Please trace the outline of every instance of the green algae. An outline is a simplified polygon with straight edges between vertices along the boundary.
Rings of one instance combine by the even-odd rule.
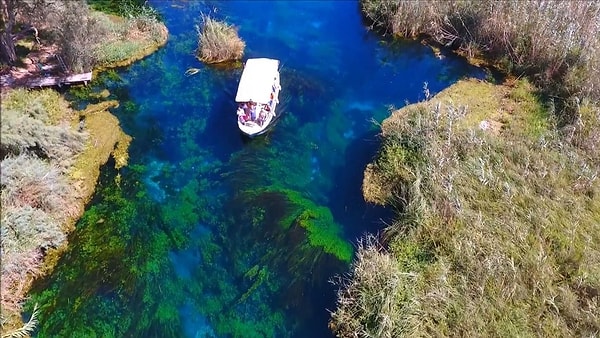
[[[146,170],[144,166],[136,165],[120,186],[111,183],[98,190],[96,203],[83,215],[71,240],[71,244],[51,278],[42,285],[34,286],[30,304],[41,303],[39,337],[59,335],[70,336],[75,333],[87,336],[109,337],[134,336],[154,331],[156,327],[173,337],[181,336],[177,306],[184,300],[180,288],[170,273],[171,265],[167,254],[172,248],[185,248],[190,240],[189,234],[198,221],[198,191],[201,187],[198,181],[192,180],[182,188],[180,193],[167,200],[165,206],[160,207],[143,192],[141,176]],[[83,290],[78,294],[71,294],[72,290]],[[145,311],[136,311],[139,306]],[[113,317],[112,322],[106,320]]]
[[[253,223],[263,223],[256,220],[262,221],[268,212],[274,213],[277,215],[269,215],[269,218],[275,218],[277,223],[286,231],[298,226],[306,231],[307,244],[317,250],[322,250],[326,253],[332,255],[341,261],[346,262],[350,262],[353,250],[351,244],[342,237],[342,231],[340,225],[336,223],[330,210],[326,207],[317,205],[309,199],[304,197],[297,191],[272,186],[270,187],[246,192],[244,197],[247,202],[256,203],[262,200],[270,200],[270,203],[276,207],[275,211],[267,210],[257,207],[253,213]],[[284,214],[280,210],[285,210]]]

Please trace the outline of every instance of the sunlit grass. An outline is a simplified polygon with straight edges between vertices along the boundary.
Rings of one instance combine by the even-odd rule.
[[[150,49],[156,49],[166,41],[166,32],[163,31],[164,25],[157,20],[154,12],[150,11],[146,12],[142,11],[134,16],[122,17],[107,14],[99,12],[92,12],[102,31],[107,32],[101,42],[96,48],[96,53],[98,60],[98,65],[103,66],[123,65],[132,62],[128,60],[136,60],[148,54]]]
[[[360,249],[349,279],[343,279],[332,323],[340,335],[395,337],[399,335],[416,336],[438,335],[487,336],[591,336],[600,329],[600,187],[597,149],[582,149],[555,128],[546,106],[540,103],[527,82],[519,80],[511,86],[496,86],[475,81],[461,81],[427,102],[409,106],[395,112],[382,125],[382,148],[375,161],[368,166],[363,184],[364,196],[369,202],[392,205],[399,211],[399,218],[385,230],[384,241],[389,248],[385,251],[372,239]],[[397,286],[384,297],[376,296],[391,283]],[[366,283],[370,275],[377,275],[380,283]],[[598,113],[597,107],[585,107]],[[396,318],[391,325],[386,319]]]
[[[557,109],[554,113],[559,117],[559,124],[571,123],[576,116],[573,101],[585,97],[596,100],[600,99],[600,16],[600,3],[592,1],[542,1],[532,0],[496,2],[491,0],[475,1],[407,1],[361,0],[362,11],[375,27],[385,32],[404,37],[426,36],[436,44],[452,48],[472,59],[483,60],[519,77],[526,75],[544,92],[555,96]]]

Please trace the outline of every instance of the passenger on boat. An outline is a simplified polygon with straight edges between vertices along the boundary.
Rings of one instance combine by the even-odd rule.
[[[237,115],[241,123],[245,123],[248,119],[248,117],[242,108],[240,106],[237,111]]]
[[[266,119],[267,114],[265,110],[266,109],[261,109],[260,113],[259,114],[257,122],[258,122],[259,126],[262,126]]]
[[[257,116],[257,111],[256,113],[257,107],[256,103],[252,103],[250,109],[250,119],[254,122]]]

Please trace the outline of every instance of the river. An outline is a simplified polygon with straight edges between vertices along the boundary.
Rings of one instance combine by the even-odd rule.
[[[329,280],[348,271],[356,239],[366,232],[378,232],[391,217],[391,211],[365,204],[361,194],[362,172],[379,147],[377,123],[389,115],[389,107],[400,107],[423,99],[425,82],[432,95],[465,76],[482,75],[462,59],[452,55],[436,56],[429,48],[417,42],[390,42],[369,31],[361,18],[358,1],[230,1],[208,2],[154,0],[149,3],[161,13],[171,34],[165,48],[127,68],[102,74],[102,83],[121,104],[115,111],[126,133],[132,136],[129,166],[116,173],[110,163],[103,169],[97,192],[70,238],[70,246],[51,275],[35,283],[27,306],[40,305],[38,337],[332,337],[326,325],[335,303],[335,289]],[[222,69],[205,66],[193,56],[198,43],[195,27],[202,11],[235,25],[246,44],[245,57],[267,57],[281,59],[282,102],[279,121],[268,134],[249,141],[238,130],[233,99],[242,69]],[[196,75],[184,76],[188,68],[200,68]]]

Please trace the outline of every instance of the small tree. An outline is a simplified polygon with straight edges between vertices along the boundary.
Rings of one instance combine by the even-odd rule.
[[[91,14],[87,3],[83,0],[71,1],[64,2],[64,9],[60,14],[61,23],[57,28],[58,41],[61,48],[61,54],[68,68],[73,72],[90,71],[95,64],[97,57],[95,54],[96,46],[105,33],[97,21]]]
[[[198,34],[198,48],[197,53],[200,60],[207,63],[218,63],[228,61],[240,60],[243,55],[245,43],[238,35],[237,29],[233,26],[226,23],[212,18],[208,15],[202,13],[201,17],[202,21],[202,27],[196,26]]]
[[[15,48],[15,35],[22,33],[29,32],[34,33],[35,38],[38,39],[38,29],[35,27],[46,28],[52,28],[60,23],[60,18],[56,15],[61,9],[63,5],[63,1],[47,0],[30,0],[26,1],[20,0],[0,0],[0,60],[10,65],[14,65],[17,60]],[[22,24],[23,31],[19,32],[13,31],[17,24]]]
[[[15,46],[12,37],[12,32],[16,19],[16,0],[0,0],[1,20],[1,28],[2,30],[0,34],[0,59],[11,65],[15,63],[17,59],[15,50]]]

